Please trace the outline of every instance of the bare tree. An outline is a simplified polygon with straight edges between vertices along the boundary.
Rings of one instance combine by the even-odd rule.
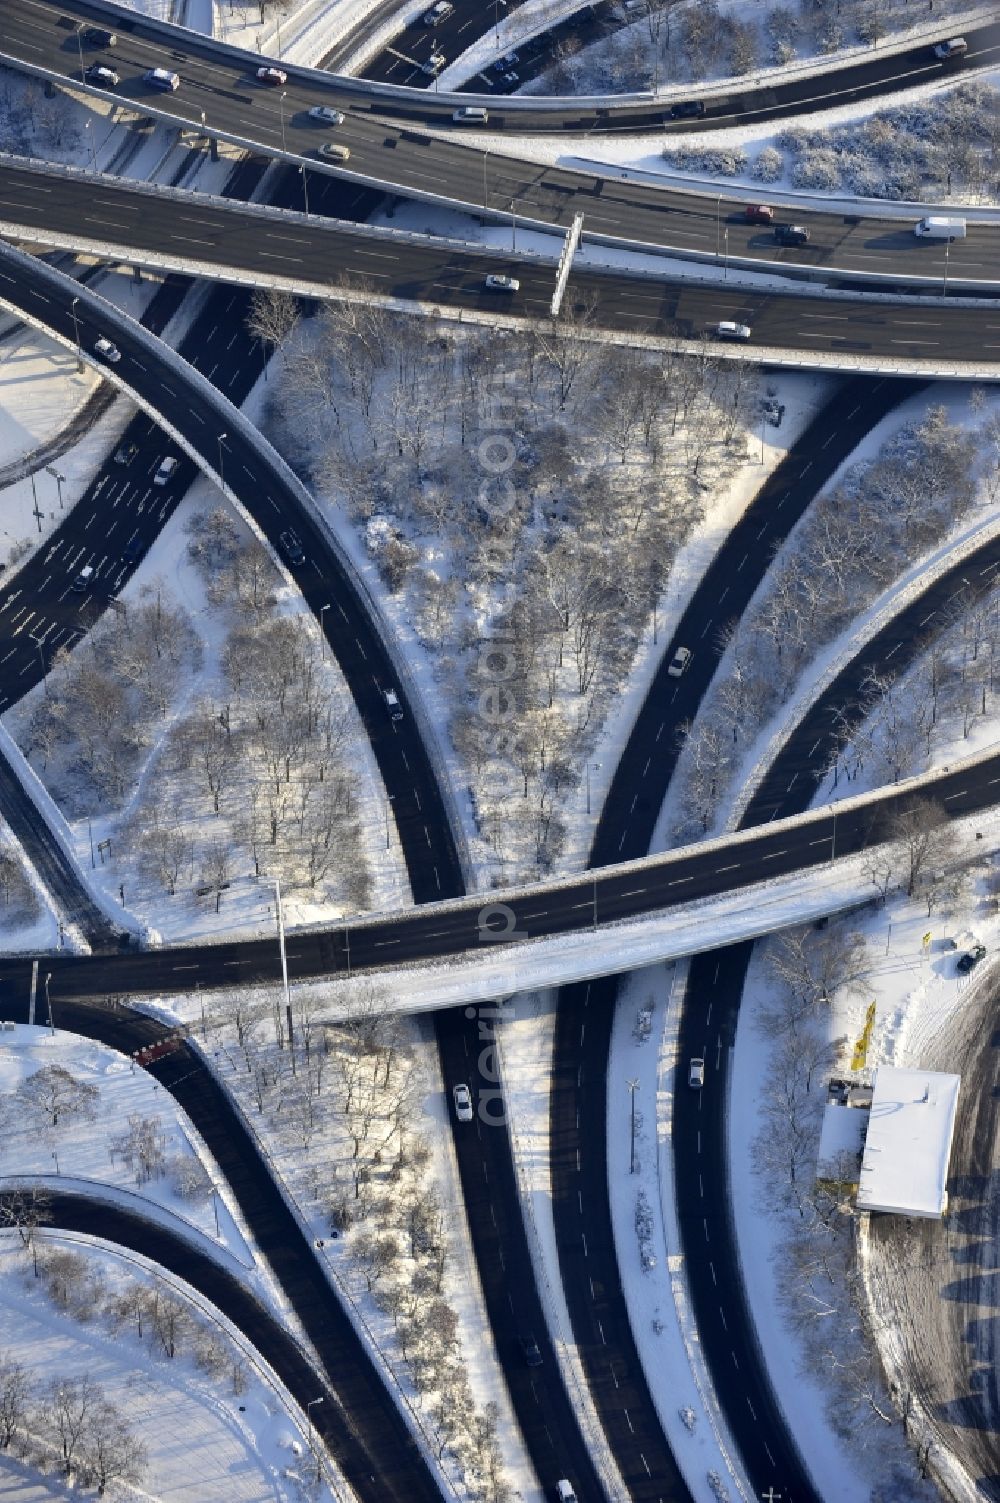
[[[954,861],[956,847],[954,834],[943,806],[933,800],[923,798],[914,800],[890,818],[887,824],[887,833],[896,854],[897,864],[902,873],[902,884],[907,895],[912,897],[925,874],[932,869],[945,867]]]
[[[14,1094],[17,1102],[35,1122],[52,1128],[77,1120],[93,1120],[100,1094],[98,1087],[74,1076],[61,1065],[45,1065],[20,1082]]]
[[[262,343],[277,348],[293,333],[299,322],[300,316],[297,301],[290,293],[276,289],[263,288],[254,292],[246,322],[249,332]]]
[[[861,934],[847,931],[836,922],[819,931],[810,926],[784,931],[769,944],[767,958],[768,970],[785,990],[790,1002],[779,1014],[781,1030],[792,1028],[804,1017],[829,1004],[835,992],[842,987],[856,985],[867,970],[865,946]],[[768,1019],[774,1019],[774,1012],[768,1012]]]
[[[25,1421],[31,1393],[31,1386],[26,1369],[8,1353],[0,1352],[0,1449],[7,1450]]]
[[[87,1373],[77,1378],[56,1378],[46,1386],[44,1400],[44,1412],[55,1434],[60,1451],[63,1471],[68,1475],[73,1472],[78,1455],[83,1448],[86,1434],[104,1397],[101,1388]]]
[[[141,1185],[164,1173],[166,1137],[160,1117],[146,1117],[138,1113],[131,1113],[128,1118],[128,1132],[111,1139],[109,1148],[112,1159],[120,1156],[135,1176],[137,1185]]]
[[[136,1484],[141,1482],[146,1472],[148,1459],[146,1448],[134,1433],[124,1417],[112,1403],[102,1397],[92,1413],[85,1437],[81,1457],[83,1467],[89,1479],[96,1485],[98,1496],[104,1496],[110,1484],[114,1482]]]

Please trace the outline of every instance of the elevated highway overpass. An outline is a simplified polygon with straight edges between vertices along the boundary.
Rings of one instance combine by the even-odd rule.
[[[404,234],[218,198],[7,159],[0,161],[0,233],[8,239],[71,250],[113,263],[175,271],[257,286],[280,286],[313,297],[343,295],[345,281],[360,281],[369,293],[406,307],[494,324],[505,318],[547,320],[555,279],[554,258],[522,257],[434,237]],[[697,350],[721,319],[752,325],[753,342],[737,346],[714,342],[716,353],[791,366],[884,369],[912,375],[991,380],[1000,372],[1000,306],[977,298],[897,298],[841,292],[825,297],[794,284],[782,290],[619,270],[573,269],[565,305],[581,314],[581,326],[590,338],[630,337],[686,343]],[[513,296],[486,291],[484,277],[499,270],[514,273],[521,285]]]
[[[889,839],[892,819],[919,798],[934,798],[955,821],[960,852],[971,859],[1000,784],[1000,754],[993,752],[945,770],[798,816],[658,855],[515,889],[422,905],[406,911],[349,918],[340,924],[292,931],[286,944],[290,982],[322,980],[344,994],[353,981],[382,975],[395,991],[400,1011],[506,997],[515,991],[608,974],[751,937],[864,902],[876,892],[865,870],[865,853]],[[52,999],[128,995],[137,998],[281,982],[277,943],[271,938],[181,945],[118,954],[46,957]],[[31,960],[8,958],[0,962],[0,983],[17,997],[30,985]]]
[[[798,204],[791,215],[811,231],[807,246],[780,248],[769,227],[747,224],[739,196],[700,192],[625,178],[617,168],[587,171],[523,160],[497,151],[494,128],[505,124],[491,113],[488,136],[457,135],[449,120],[454,103],[468,103],[469,95],[456,96],[442,117],[427,118],[427,99],[419,95],[423,118],[410,124],[399,120],[399,91],[354,80],[333,81],[315,70],[291,70],[286,88],[268,88],[254,79],[259,56],[89,0],[58,8],[46,0],[27,0],[0,28],[0,61],[80,89],[85,68],[100,57],[113,62],[122,79],[112,90],[90,90],[142,113],[198,129],[252,151],[307,164],[310,171],[335,171],[388,193],[463,209],[493,219],[511,216],[565,232],[576,214],[583,213],[585,241],[672,251],[732,268],[739,262],[766,271],[798,272],[826,282],[834,273],[872,279],[882,275],[895,290],[903,279],[996,284],[1000,279],[1000,225],[970,221],[968,236],[945,253],[943,244],[913,237],[916,210],[901,219],[888,205],[882,213],[825,212],[820,205]],[[335,137],[350,148],[350,165],[332,169],[317,153],[332,132],[309,117],[309,107],[321,102],[338,104],[350,112]],[[114,55],[82,48],[77,27],[107,12],[121,29]],[[141,81],[144,69],[158,62],[180,71],[182,82],[176,93],[156,93]],[[1000,61],[1000,23],[989,34]],[[594,134],[577,122],[577,137]],[[180,39],[164,53],[165,38]]]
[[[454,108],[475,101],[490,107],[492,128],[526,132],[595,133],[664,130],[677,134],[811,112],[944,78],[971,67],[993,65],[1000,56],[1000,26],[985,8],[978,19],[963,29],[970,49],[963,59],[946,64],[932,56],[932,41],[954,34],[947,25],[909,45],[888,44],[860,59],[856,57],[757,84],[748,81],[722,89],[700,86],[692,91],[706,101],[706,118],[694,122],[669,119],[670,100],[612,95],[567,99],[533,96],[498,98],[495,93],[436,93],[427,89],[331,74],[277,60],[288,75],[289,112],[307,102],[335,103],[342,108],[450,127]],[[112,28],[120,36],[115,55],[124,65],[124,97],[149,98],[136,84],[142,71],[159,64],[180,71],[193,92],[191,101],[172,101],[183,114],[212,106],[212,121],[221,125],[232,105],[252,107],[255,95],[248,83],[263,56],[104,0],[19,0],[0,21],[0,54],[78,84],[82,68],[76,30],[89,24]]]

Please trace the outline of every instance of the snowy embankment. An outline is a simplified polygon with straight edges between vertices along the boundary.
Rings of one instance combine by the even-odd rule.
[[[0,1236],[0,1304],[3,1310],[2,1360],[21,1364],[30,1385],[29,1404],[55,1383],[90,1383],[121,1413],[145,1453],[142,1497],[154,1496],[166,1503],[270,1503],[315,1487],[317,1469],[325,1479],[311,1497],[345,1503],[349,1495],[342,1479],[331,1479],[326,1462],[312,1453],[308,1422],[269,1368],[235,1328],[192,1290],[139,1256],[89,1238],[48,1230],[35,1234],[35,1251],[43,1279],[33,1279],[31,1258],[14,1231]],[[29,1409],[18,1440],[4,1458],[6,1484],[14,1487],[19,1503],[42,1503],[51,1498],[56,1473],[32,1465],[33,1439],[45,1433]],[[144,1307],[152,1328],[143,1335],[122,1325],[114,1311]],[[157,1334],[156,1303],[169,1319]],[[49,1268],[60,1270],[58,1285],[47,1278]],[[43,1443],[38,1459],[55,1460]],[[88,1432],[84,1429],[79,1450],[85,1452]],[[193,1336],[198,1353],[187,1348]]]

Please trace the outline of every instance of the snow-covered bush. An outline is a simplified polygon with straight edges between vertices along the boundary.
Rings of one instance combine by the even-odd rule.
[[[682,170],[699,172],[712,177],[734,176],[747,171],[748,157],[746,151],[737,146],[718,147],[708,145],[697,147],[665,147],[662,152],[663,159]]]
[[[784,159],[782,153],[773,147],[765,147],[758,154],[753,164],[751,171],[752,176],[758,181],[770,183],[779,180],[784,170]]]
[[[840,185],[841,169],[836,153],[828,149],[823,148],[805,153],[792,167],[791,176],[793,187],[817,191],[833,191]]]
[[[816,130],[794,127],[783,129],[775,140],[778,147],[793,158],[791,176],[795,187],[823,191],[844,190],[862,197],[906,199],[943,196],[965,187],[982,199],[997,179],[997,145],[1000,140],[1000,90],[985,80],[972,80],[936,98],[932,109],[922,100],[877,113],[862,121]]]

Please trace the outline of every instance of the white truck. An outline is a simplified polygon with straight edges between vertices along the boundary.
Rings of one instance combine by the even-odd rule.
[[[914,234],[919,237],[945,239],[951,241],[965,238],[967,232],[966,219],[954,216],[926,216],[917,222],[914,228]]]

